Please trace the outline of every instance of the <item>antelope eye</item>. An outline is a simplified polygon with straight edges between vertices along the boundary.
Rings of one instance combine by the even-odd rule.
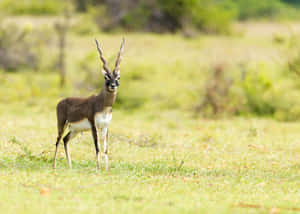
[[[117,86],[119,86],[120,85],[118,80],[115,81]]]
[[[110,82],[111,81],[107,80],[105,82],[106,86],[109,86]]]

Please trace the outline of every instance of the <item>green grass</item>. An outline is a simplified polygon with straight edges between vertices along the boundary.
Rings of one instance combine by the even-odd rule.
[[[32,107],[21,104],[17,110],[2,112],[0,121],[1,127],[0,136],[0,195],[1,199],[0,208],[8,213],[52,213],[57,212],[74,213],[94,213],[98,212],[113,213],[200,213],[270,213],[271,208],[277,208],[282,213],[298,213],[300,201],[300,164],[299,123],[280,123],[269,120],[247,119],[239,119],[215,121],[191,119],[187,116],[173,112],[159,114],[150,121],[144,113],[129,114],[121,111],[115,111],[110,130],[109,146],[110,170],[96,173],[95,154],[94,147],[90,133],[85,133],[72,141],[70,146],[73,165],[73,169],[68,171],[62,144],[60,148],[57,171],[51,169],[56,133],[54,110],[42,112],[37,111],[36,107]],[[176,119],[176,125],[169,126]],[[22,108],[28,109],[22,113]]]
[[[122,35],[118,34],[98,34],[81,37],[70,33],[67,62],[68,74],[68,84],[66,89],[60,90],[58,86],[59,80],[56,73],[41,71],[37,72],[29,71],[12,73],[0,72],[0,211],[7,213],[197,213],[299,213],[300,205],[300,122],[283,123],[269,119],[245,118],[233,118],[214,120],[196,118],[190,111],[200,98],[208,71],[207,67],[221,59],[235,66],[242,60],[254,63],[265,62],[271,66],[266,68],[267,72],[275,72],[267,68],[278,68],[273,58],[281,58],[280,46],[272,43],[274,28],[284,32],[285,27],[278,27],[274,24],[260,36],[266,24],[250,27],[246,24],[240,26],[245,31],[245,35],[240,37],[230,37],[202,36],[198,38],[187,40],[178,35],[126,34],[126,51],[122,62],[121,85],[119,91],[119,99],[124,100],[114,107],[113,121],[110,127],[109,146],[110,170],[96,173],[95,149],[92,140],[91,133],[87,132],[71,141],[70,150],[74,169],[68,171],[62,143],[60,144],[57,171],[52,170],[52,162],[57,134],[56,125],[55,106],[59,99],[68,96],[88,96],[93,92],[82,90],[78,86],[85,74],[78,66],[78,62],[91,52],[96,52],[93,37],[98,38],[110,63],[119,47]],[[99,63],[96,58],[89,63],[99,70]],[[25,21],[42,22],[46,21],[28,18]],[[49,53],[50,58],[55,49],[51,47]],[[136,104],[135,109],[128,109]]]

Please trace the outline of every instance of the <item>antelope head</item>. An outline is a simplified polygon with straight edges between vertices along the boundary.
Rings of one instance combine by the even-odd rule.
[[[125,39],[123,38],[119,53],[118,54],[115,65],[115,67],[111,73],[111,71],[108,66],[106,60],[104,59],[103,52],[96,38],[95,40],[97,47],[98,53],[99,51],[100,58],[103,64],[102,74],[104,75],[105,83],[106,88],[108,92],[116,92],[119,85],[120,75],[120,67],[121,57],[124,47]]]

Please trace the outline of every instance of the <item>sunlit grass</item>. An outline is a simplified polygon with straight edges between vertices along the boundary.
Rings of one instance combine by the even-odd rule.
[[[51,169],[56,133],[56,124],[54,110],[35,113],[36,107],[23,106],[27,109],[24,114],[16,114],[9,110],[1,116],[0,151],[0,184],[1,210],[11,213],[15,211],[29,213],[76,212],[80,213],[105,211],[107,213],[142,213],[164,212],[187,213],[195,212],[216,213],[269,213],[272,208],[278,209],[283,213],[296,213],[300,203],[299,191],[300,187],[299,178],[299,128],[299,123],[279,123],[274,121],[253,119],[249,120],[240,119],[216,121],[202,120],[192,120],[182,114],[168,113],[160,114],[158,118],[149,119],[143,113],[128,114],[122,111],[115,111],[110,131],[109,147],[110,171],[96,173],[95,152],[90,133],[85,133],[72,141],[70,145],[73,166],[73,170],[68,170],[62,144],[60,148],[57,171]],[[178,122],[170,126],[174,121]]]

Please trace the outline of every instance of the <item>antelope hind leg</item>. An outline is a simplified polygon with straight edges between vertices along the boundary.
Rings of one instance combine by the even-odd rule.
[[[64,137],[63,142],[64,140],[64,147],[67,160],[68,164],[68,166],[71,170],[72,168],[72,166],[71,159],[68,147],[68,142],[77,135],[77,133],[73,131],[71,131]]]

